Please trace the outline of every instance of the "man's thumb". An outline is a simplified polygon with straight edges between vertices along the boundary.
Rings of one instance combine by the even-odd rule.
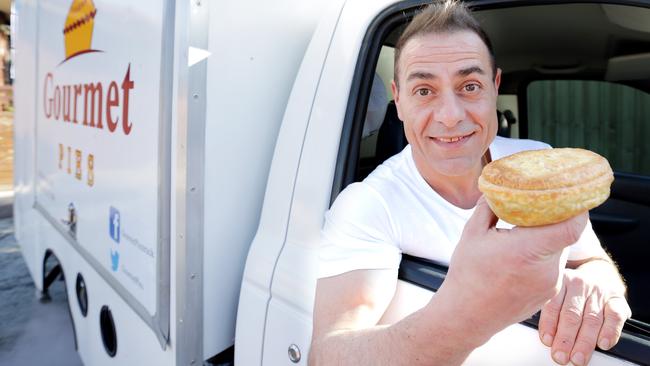
[[[474,211],[472,215],[468,221],[465,227],[465,231],[470,231],[478,233],[484,232],[495,226],[498,220],[497,216],[493,213],[486,200],[482,195],[478,200]]]

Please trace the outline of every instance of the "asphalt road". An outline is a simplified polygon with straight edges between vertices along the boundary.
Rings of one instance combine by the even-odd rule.
[[[26,365],[76,366],[82,364],[75,349],[74,337],[63,281],[56,281],[50,288],[50,300],[44,300],[36,290],[13,234],[13,219],[9,217],[0,219],[0,366]]]

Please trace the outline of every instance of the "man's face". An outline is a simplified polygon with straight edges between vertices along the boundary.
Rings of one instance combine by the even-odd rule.
[[[395,75],[399,83],[399,91],[393,81],[393,91],[399,117],[404,122],[405,134],[412,148],[415,161],[424,176],[457,176],[470,175],[475,171],[480,171],[482,157],[495,137],[497,129],[496,102],[498,86],[500,81],[500,69],[494,78],[488,49],[475,33],[468,31],[423,35],[412,38],[403,47],[399,62],[399,75]]]

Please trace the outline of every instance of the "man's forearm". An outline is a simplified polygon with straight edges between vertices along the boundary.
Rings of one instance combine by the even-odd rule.
[[[435,337],[433,342],[424,347],[413,336],[413,330],[403,329],[407,322],[401,322],[391,326],[380,326],[359,330],[346,330],[334,331],[323,338],[313,343],[310,353],[310,365],[314,366],[323,365],[434,365],[442,364],[449,365],[460,365],[469,354],[473,348],[463,347],[459,344],[449,344],[449,338],[442,335]]]
[[[309,363],[312,366],[325,365],[374,365],[389,364],[400,365],[399,355],[404,355],[396,350],[400,347],[394,343],[389,326],[375,326],[375,327],[357,330],[337,330],[330,333],[319,339],[312,342],[309,358]],[[399,343],[403,340],[395,340]]]
[[[357,330],[339,330],[331,332],[313,342],[309,359],[312,366],[336,364],[335,365],[458,365],[465,360],[472,350],[486,341],[490,337],[480,337],[466,317],[454,311],[452,304],[448,304],[443,294],[436,294],[427,306],[390,326],[384,325]]]

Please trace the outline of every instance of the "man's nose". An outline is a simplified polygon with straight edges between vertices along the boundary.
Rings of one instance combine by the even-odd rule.
[[[458,96],[452,90],[444,93],[440,96],[438,105],[434,113],[435,121],[443,124],[448,127],[453,127],[464,119],[464,109]]]

